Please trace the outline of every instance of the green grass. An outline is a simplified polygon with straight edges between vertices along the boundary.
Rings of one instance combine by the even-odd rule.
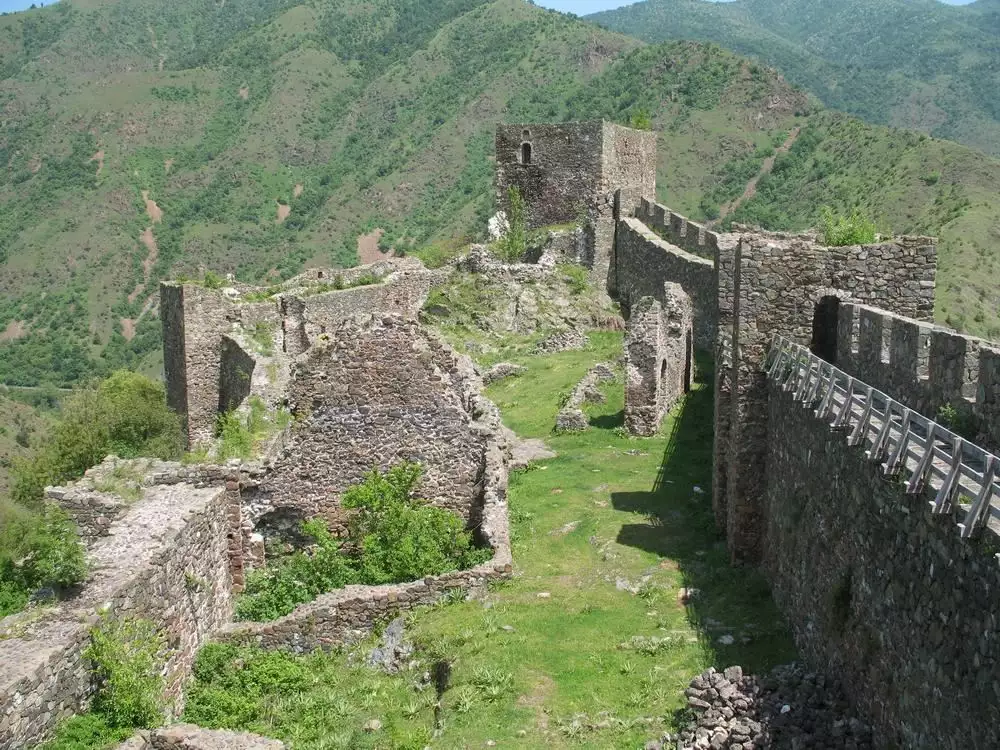
[[[451,680],[441,699],[441,736],[434,740],[434,688],[415,689],[412,671],[393,678],[358,666],[349,654],[318,654],[297,658],[248,650],[206,651],[184,718],[208,725],[251,730],[290,741],[297,749],[349,747],[475,747],[491,740],[508,747],[636,747],[676,724],[687,681],[704,667],[738,664],[757,671],[794,658],[791,640],[759,572],[729,566],[724,543],[714,529],[710,508],[712,398],[709,385],[702,381],[654,439],[622,437],[622,384],[606,385],[608,403],[588,408],[593,428],[584,434],[552,435],[559,395],[578,381],[594,362],[613,359],[621,353],[621,333],[593,333],[589,351],[515,357],[529,372],[487,390],[502,410],[507,424],[523,436],[544,438],[559,455],[512,476],[509,495],[516,575],[512,581],[493,587],[486,601],[452,602],[410,614],[407,633],[417,646],[418,674],[443,658],[451,663]],[[682,586],[701,591],[686,607],[677,598]],[[363,725],[374,718],[383,723],[381,732],[365,733]],[[732,646],[719,643],[725,634],[734,637]]]

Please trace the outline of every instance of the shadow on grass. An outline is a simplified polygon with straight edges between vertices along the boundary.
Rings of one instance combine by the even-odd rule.
[[[616,413],[612,414],[602,414],[589,417],[589,425],[594,428],[612,430],[624,426],[624,410],[620,410]]]
[[[622,526],[617,542],[647,551],[674,562],[682,575],[683,586],[693,593],[686,602],[687,617],[698,632],[716,667],[738,664],[755,672],[795,658],[790,635],[771,597],[769,586],[761,573],[753,568],[730,566],[723,536],[716,528],[711,505],[713,410],[712,375],[703,370],[701,387],[691,392],[680,409],[672,414],[664,456],[650,492],[613,492],[611,500],[616,509],[644,515],[645,521]]]

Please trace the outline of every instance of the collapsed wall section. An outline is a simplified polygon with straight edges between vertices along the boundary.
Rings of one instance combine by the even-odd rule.
[[[678,284],[666,283],[662,303],[650,297],[643,297],[634,307],[628,321],[625,339],[625,425],[631,434],[648,436],[656,434],[664,417],[683,395],[690,390],[693,373],[693,350],[692,311],[690,299]]]
[[[274,461],[273,469],[253,492],[244,493],[244,502],[254,519],[279,509],[296,509],[308,517],[323,516],[334,529],[344,529],[346,516],[339,504],[341,494],[375,467],[385,470],[403,461],[421,462],[424,472],[419,492],[435,505],[451,510],[467,521],[475,521],[481,501],[481,487],[487,441],[492,428],[480,419],[499,424],[498,415],[479,413],[479,382],[470,361],[455,354],[445,343],[413,321],[396,316],[376,317],[353,317],[319,340],[294,363],[288,398],[295,419],[281,456]]]
[[[260,395],[270,404],[285,383],[290,360],[308,348],[312,340],[330,330],[352,315],[377,311],[414,317],[423,305],[431,286],[441,275],[401,261],[345,270],[315,269],[277,289],[262,290],[237,284],[218,290],[191,283],[160,285],[168,405],[184,417],[190,446],[213,440],[220,410],[235,408],[248,394]],[[245,385],[248,373],[251,377],[249,391]]]
[[[995,554],[1000,542],[989,528],[980,540],[961,539],[951,514],[931,515],[926,495],[907,495],[903,484],[884,477],[878,464],[865,459],[864,446],[850,448],[844,432],[836,432],[772,380],[769,388],[765,520],[767,543],[762,552],[764,568],[772,583],[774,597],[792,626],[799,649],[811,663],[840,678],[873,725],[881,747],[950,749],[1000,747],[1000,625],[995,604],[1000,593],[1000,566]]]
[[[718,323],[718,281],[714,262],[692,254],[661,239],[636,218],[623,218],[618,224],[616,252],[616,283],[618,298],[626,312],[643,297],[649,297],[665,303],[664,285],[669,282],[676,283],[691,300],[693,317],[694,345],[700,350],[713,351]]]
[[[37,745],[49,737],[59,721],[86,710],[96,689],[90,665],[83,656],[92,626],[99,625],[101,612],[112,618],[139,618],[151,621],[167,639],[168,651],[164,668],[168,712],[176,716],[183,708],[182,689],[199,647],[232,616],[232,580],[229,561],[229,502],[225,487],[196,488],[188,483],[147,488],[143,499],[115,521],[104,536],[92,542],[87,554],[93,572],[78,596],[39,616],[30,611],[0,620],[0,630],[9,633],[0,642],[0,750],[13,750]]]

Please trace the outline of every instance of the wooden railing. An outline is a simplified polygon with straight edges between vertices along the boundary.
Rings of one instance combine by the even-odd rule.
[[[886,476],[902,476],[907,494],[920,494],[930,487],[935,493],[930,509],[936,514],[954,513],[962,537],[967,538],[983,527],[1000,534],[1000,486],[997,475],[1000,459],[980,447],[824,361],[802,346],[779,336],[775,338],[766,364],[767,376],[832,427],[847,434],[848,445],[863,447],[869,460],[882,466]]]

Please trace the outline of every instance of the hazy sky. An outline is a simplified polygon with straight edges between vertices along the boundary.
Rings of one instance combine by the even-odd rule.
[[[535,0],[538,4],[546,7],[582,15],[630,4],[630,0]],[[34,0],[0,0],[0,12],[22,10],[29,7]],[[941,0],[953,4],[968,4],[974,0]],[[43,2],[47,5],[51,2]]]

